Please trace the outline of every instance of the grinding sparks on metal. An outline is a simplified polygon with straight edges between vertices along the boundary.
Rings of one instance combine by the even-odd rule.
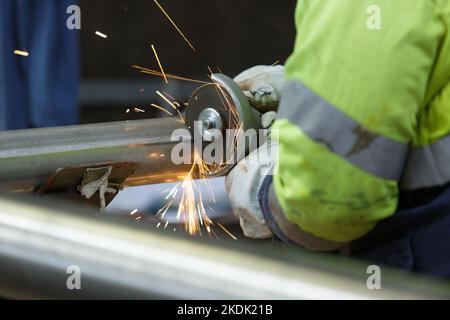
[[[211,82],[207,82],[203,81],[175,75],[165,73],[166,77],[170,79],[174,79],[177,80],[190,82],[202,84],[211,84]],[[141,73],[159,77],[164,77],[164,76],[161,72],[154,70],[134,65],[133,64],[132,68],[139,70]]]
[[[228,110],[230,119],[232,120],[232,124],[234,128],[240,128],[244,125],[240,122],[238,113],[234,104],[230,99],[229,95],[225,92],[221,84],[216,81],[212,78],[211,78],[217,89],[221,102],[226,110]],[[241,130],[237,130],[238,132]]]
[[[180,121],[184,123],[185,121],[185,119],[179,110],[178,109],[176,110],[180,118]]]
[[[218,237],[214,230],[215,223],[208,217],[208,211],[214,211],[210,205],[216,202],[213,191],[209,183],[208,177],[219,168],[220,170],[229,164],[226,162],[216,165],[210,165],[204,161],[199,150],[194,149],[193,164],[190,170],[186,176],[181,177],[182,182],[178,183],[173,187],[163,192],[166,203],[155,215],[161,219],[168,221],[158,223],[157,228],[161,227],[164,223],[165,230],[169,224],[168,219],[165,219],[168,212],[172,207],[178,204],[176,219],[187,233],[193,236],[205,233],[211,237]],[[233,127],[241,129],[243,124],[239,125],[237,112],[235,107],[225,89],[218,83],[213,82],[207,84],[216,89],[221,102],[224,106],[231,114],[230,119],[237,124]],[[177,105],[175,99],[171,95],[157,91],[157,94],[173,108],[178,111],[180,104]],[[221,228],[229,238],[237,240],[237,238],[221,224],[217,223],[217,226]],[[167,113],[168,111],[157,105],[153,106]],[[202,194],[202,189],[207,191],[206,195]],[[195,100],[195,92],[191,98]],[[207,187],[204,189],[199,187],[201,186]],[[196,180],[198,177],[203,178]]]
[[[212,76],[214,73],[210,67],[211,66],[207,66],[208,70],[210,74],[207,76]]]
[[[177,102],[175,98],[168,93],[164,91],[162,93],[158,91],[155,92],[161,97],[168,103],[169,103],[172,108],[175,109],[180,117],[180,119],[184,122],[185,120],[183,116],[179,110],[180,107],[181,109],[181,105]],[[165,98],[168,97],[171,101]]]
[[[176,99],[171,95],[167,92],[165,91],[161,92],[168,97],[173,101],[176,101]]]
[[[171,23],[178,32],[183,38],[193,51],[196,51],[195,47],[194,47],[184,34],[176,24],[173,20],[159,3],[157,0],[154,0],[155,3],[166,17]]]
[[[162,111],[171,116],[173,116],[173,114],[168,111],[160,106],[155,104],[151,104],[151,107],[153,107],[161,111]]]
[[[191,235],[199,234],[200,224],[200,220],[203,225],[203,212],[197,211],[199,207],[198,207],[196,203],[195,187],[195,182],[192,176],[192,172],[190,172],[183,182],[182,185],[182,197],[178,207],[177,220],[185,225],[185,230]]]
[[[190,170],[186,176],[182,178],[182,181],[166,192],[166,203],[155,215],[164,220],[169,210],[179,198],[178,208],[176,218],[178,223],[182,224],[185,231],[192,236],[197,235],[202,235],[202,231],[206,231],[209,236],[219,238],[213,229],[214,223],[209,217],[206,211],[202,191],[198,184],[204,184],[207,188],[208,192],[207,197],[210,203],[215,203],[214,194],[207,178],[217,167],[222,168],[229,164],[225,161],[221,164],[212,166],[206,163],[198,150],[194,150],[193,164]],[[197,83],[217,87],[217,91],[224,106],[230,113],[230,118],[234,128],[240,128],[236,109],[223,88],[213,78],[213,71],[209,66],[208,68],[212,82],[203,81],[179,76],[166,73],[161,63],[154,45],[152,45],[153,52],[158,63],[160,71],[150,69],[134,65],[132,67],[138,70],[142,73],[163,78],[168,84],[168,79],[172,79]],[[156,91],[157,95],[163,99],[167,104],[177,112],[183,122],[186,122],[179,110],[181,106],[172,96],[164,92]],[[191,47],[195,52],[195,49],[157,1],[153,0]],[[225,228],[221,223],[216,224],[232,239],[237,240],[235,236]],[[151,104],[151,106],[173,117],[173,114],[164,108],[155,104]],[[168,227],[170,222],[167,220],[164,225],[164,230]],[[157,226],[158,229],[162,224],[161,222]],[[202,179],[196,180],[199,175]],[[184,102],[184,106],[189,105]]]
[[[18,50],[14,50],[14,54],[17,55],[25,57],[28,57],[29,55],[30,54],[26,51]]]
[[[204,228],[210,236],[212,235],[216,236],[211,227],[213,223],[206,212],[201,191],[196,183],[203,183],[207,184],[207,180],[203,179],[198,181],[195,180],[195,175],[198,169],[201,176],[202,176],[206,168],[202,159],[197,150],[194,154],[194,163],[189,172],[184,178],[182,182],[177,184],[171,189],[169,190],[165,199],[167,202],[165,206],[158,211],[157,216],[163,219],[168,211],[172,206],[178,194],[181,193],[181,199],[178,206],[177,217],[176,216],[178,222],[183,224],[185,230],[188,234],[193,235],[202,234],[202,228]],[[215,202],[215,198],[210,196],[209,201],[211,202]]]
[[[106,39],[109,37],[103,33],[99,31],[96,31],[95,34],[100,37]]]
[[[162,74],[167,85],[169,83],[167,77],[165,73],[162,65],[156,50],[153,44],[151,46],[156,59],[159,66]]]
[[[235,104],[234,105],[233,99],[228,92],[227,89],[212,76],[211,78],[214,84],[215,89],[221,105],[224,111],[228,113],[229,125],[232,129],[232,139],[234,148],[237,148],[239,141],[244,133],[244,125],[240,118],[238,111]],[[223,171],[227,171],[234,162],[234,154],[229,153],[229,159],[225,159],[222,163],[208,167],[209,173],[218,173]]]
[[[175,110],[177,110],[177,107],[163,94],[159,91],[156,91],[157,94],[165,101]]]
[[[238,240],[237,237],[236,237],[228,230],[220,223],[217,223],[220,228],[228,235],[233,239],[236,240]]]
[[[167,202],[165,206],[158,211],[157,216],[164,219],[168,211],[173,205],[178,194],[181,193],[181,199],[179,203],[176,220],[184,226],[184,230],[191,236],[202,235],[202,229],[211,237],[219,238],[213,229],[214,223],[209,217],[205,208],[205,204],[199,184],[206,186],[208,191],[208,202],[212,204],[216,202],[213,192],[208,180],[204,178],[199,180],[194,180],[197,173],[203,177],[207,176],[209,168],[203,160],[198,151],[194,151],[194,162],[188,174],[184,177],[183,181],[177,184],[172,188],[165,191],[168,195],[164,198]],[[216,224],[232,239],[237,240],[237,238],[221,224]],[[164,228],[166,228],[170,222],[166,221]],[[161,227],[161,223],[158,223],[157,228]]]

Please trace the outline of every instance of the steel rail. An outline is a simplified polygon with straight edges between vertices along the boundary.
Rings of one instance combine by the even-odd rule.
[[[177,142],[171,140],[172,133],[177,129],[186,128],[180,120],[173,118],[156,119],[95,124],[50,128],[10,131],[0,133],[0,185],[7,186],[7,190],[16,192],[29,191],[43,183],[59,169],[71,167],[109,163],[132,162],[137,163],[137,170],[125,182],[125,186],[135,186],[175,181],[182,179],[190,169],[190,165],[175,165],[170,159],[172,149]],[[190,144],[190,136],[185,136],[184,140]]]
[[[450,288],[440,283],[395,273],[383,268],[382,279],[382,290],[368,290],[367,283],[366,264],[344,264],[337,257],[316,255],[301,251],[282,252],[271,247],[261,247],[254,242],[238,241],[205,242],[144,225],[124,223],[120,220],[77,207],[37,198],[29,199],[15,199],[1,197],[0,205],[0,298],[51,298],[84,299],[101,298],[142,299],[165,298],[200,299],[409,299],[450,298]],[[67,284],[70,274],[66,272],[71,265],[79,267],[82,290],[69,290]]]

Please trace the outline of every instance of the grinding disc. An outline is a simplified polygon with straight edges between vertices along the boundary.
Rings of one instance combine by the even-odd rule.
[[[245,95],[236,83],[230,78],[222,74],[214,74],[212,77],[213,83],[204,85],[195,91],[190,98],[186,114],[186,123],[193,137],[202,137],[207,140],[200,144],[196,143],[196,148],[203,152],[204,148],[210,143],[209,140],[211,130],[220,130],[225,138],[227,129],[241,129],[245,131],[251,129],[260,130],[260,115],[256,110],[252,109]],[[230,166],[225,166],[217,170],[211,169],[211,175],[222,175],[224,170],[230,170]],[[226,150],[224,150],[224,155],[226,154]]]

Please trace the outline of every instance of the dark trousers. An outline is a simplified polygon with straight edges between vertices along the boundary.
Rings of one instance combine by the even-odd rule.
[[[402,194],[399,211],[392,217],[378,224],[375,230],[350,245],[350,250],[353,255],[376,263],[390,265],[408,271],[412,271],[437,277],[450,279],[450,186],[445,187]]]
[[[436,277],[450,279],[450,185],[432,189],[407,192],[401,192],[398,211],[391,217],[379,223],[374,230],[363,237],[351,243],[340,250],[344,254],[360,258],[371,263],[389,266],[406,271],[410,271]],[[268,190],[272,182],[272,177],[268,176],[265,180],[259,194],[259,202],[266,221],[277,238],[288,244],[294,244],[282,231],[271,216],[268,200]]]

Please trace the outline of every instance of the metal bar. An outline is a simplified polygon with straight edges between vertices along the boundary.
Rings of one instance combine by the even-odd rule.
[[[186,127],[180,120],[173,118],[143,120],[50,128],[12,131],[0,133],[0,181],[2,185],[6,185],[9,191],[29,191],[41,184],[59,169],[74,166],[93,165],[110,162],[134,162],[139,164],[135,173],[125,182],[125,186],[135,186],[180,180],[187,173],[190,168],[184,165],[178,166],[173,164],[170,158],[172,149],[176,142],[171,142],[171,136],[174,130]],[[186,143],[190,143],[190,137],[186,137]]]
[[[398,274],[383,269],[382,290],[369,290],[366,285],[366,265],[356,263],[348,264],[332,256],[313,255],[292,249],[281,252],[273,247],[261,246],[243,241],[230,243],[226,241],[206,243],[182,237],[171,232],[170,236],[162,230],[136,224],[129,225],[115,221],[109,221],[111,217],[53,202],[44,202],[38,198],[27,200],[22,199],[0,198],[0,298],[143,298],[226,299],[397,299],[449,298],[450,293],[448,286],[431,281]],[[81,273],[81,290],[68,290],[67,283],[69,266],[79,266]]]

